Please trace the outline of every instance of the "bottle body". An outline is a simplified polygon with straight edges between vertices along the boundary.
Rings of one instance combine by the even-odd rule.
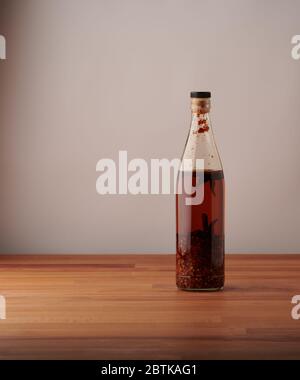
[[[176,197],[176,282],[178,288],[188,290],[221,290],[224,285],[224,174],[212,131],[209,118],[210,102],[209,98],[193,98],[192,103],[192,122],[188,138],[181,161],[190,160],[188,168],[182,165],[179,175],[181,182],[189,186],[182,186]],[[193,188],[193,195],[185,190]],[[199,168],[197,161],[202,163]]]

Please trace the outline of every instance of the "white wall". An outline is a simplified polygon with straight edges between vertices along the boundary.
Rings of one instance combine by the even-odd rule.
[[[190,117],[189,90],[211,90],[213,97],[213,125],[225,170],[227,203],[226,242],[227,252],[300,252],[300,200],[299,195],[300,173],[300,62],[291,58],[291,37],[300,33],[300,1],[259,0],[143,0],[0,0],[0,33],[7,38],[7,61],[0,61],[0,171],[1,175],[0,220],[0,253],[82,253],[123,252],[175,252],[175,202],[173,196],[100,196],[95,192],[96,162],[103,157],[116,158],[120,149],[128,150],[130,158],[167,158],[180,157],[188,131]]]

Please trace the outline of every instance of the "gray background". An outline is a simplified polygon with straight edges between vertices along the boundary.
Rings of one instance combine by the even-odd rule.
[[[221,1],[187,0],[124,1],[84,0],[0,0],[0,31],[7,39],[7,61],[0,61],[0,166],[1,179],[0,216],[0,253],[54,253],[175,252],[175,196],[101,196],[96,193],[96,162],[102,158],[116,158],[120,149],[128,150],[130,158],[180,158],[188,131],[190,119],[189,90],[211,90],[213,95],[213,127],[224,166],[226,182],[226,211],[227,252],[300,252],[300,200],[299,195],[300,173],[300,112],[300,62],[291,58],[291,37],[300,33],[300,1],[232,0]]]

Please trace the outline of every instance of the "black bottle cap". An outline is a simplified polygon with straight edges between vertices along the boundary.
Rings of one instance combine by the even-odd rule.
[[[211,92],[193,92],[195,91],[191,92],[190,96],[192,97],[190,98],[211,98]]]

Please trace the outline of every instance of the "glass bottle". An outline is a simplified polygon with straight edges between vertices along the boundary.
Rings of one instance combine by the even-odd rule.
[[[211,291],[223,289],[224,283],[224,178],[222,165],[215,142],[210,121],[210,92],[191,92],[191,99],[192,117],[190,129],[181,162],[181,167],[178,175],[176,201],[176,227],[177,231],[176,238],[176,283],[178,288],[186,290],[204,290]]]

